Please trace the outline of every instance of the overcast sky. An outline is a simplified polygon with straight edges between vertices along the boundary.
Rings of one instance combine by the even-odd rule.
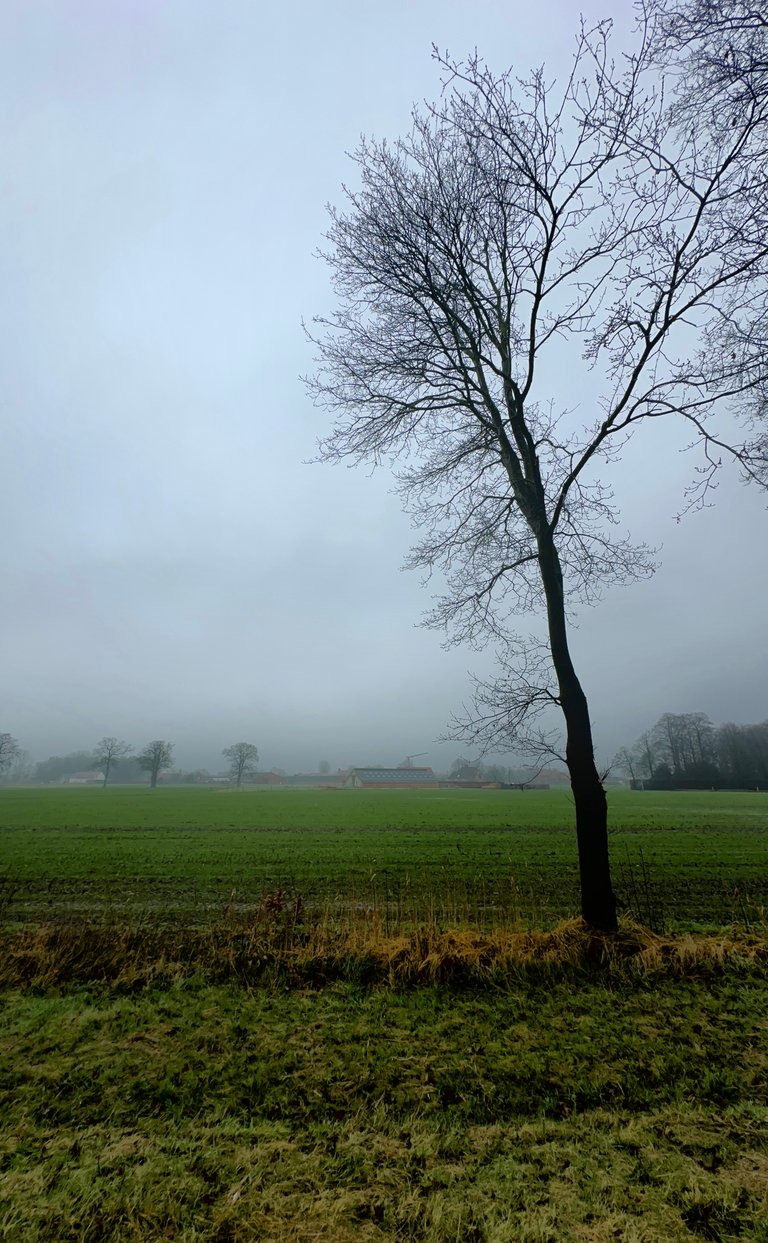
[[[399,571],[412,535],[385,475],[308,464],[326,419],[310,405],[298,377],[312,366],[300,321],[332,306],[326,268],[314,256],[325,227],[325,203],[341,201],[340,184],[355,178],[346,155],[362,133],[394,138],[407,129],[411,103],[440,91],[431,43],[462,56],[476,46],[495,68],[566,65],[573,50],[575,7],[564,0],[413,0],[384,4],[352,0],[275,4],[242,0],[6,0],[0,8],[0,315],[3,549],[2,730],[8,730],[37,758],[90,746],[107,733],[141,744],[154,737],[173,740],[182,767],[221,765],[220,748],[242,738],[259,745],[263,768],[398,762],[408,753],[427,752],[422,762],[446,765],[463,748],[434,742],[469,691],[468,670],[488,670],[489,657],[440,647],[439,635],[415,627],[430,598],[415,575]],[[768,718],[766,524],[765,500],[724,476],[716,508],[674,523],[692,462],[650,428],[619,475],[626,524],[635,537],[662,546],[662,567],[651,582],[611,591],[599,608],[584,614],[573,647],[591,704],[599,753],[607,758],[665,711],[705,710],[717,721]],[[591,0],[582,7],[590,20],[611,11],[628,30],[632,6]],[[563,377],[563,405],[573,394]]]

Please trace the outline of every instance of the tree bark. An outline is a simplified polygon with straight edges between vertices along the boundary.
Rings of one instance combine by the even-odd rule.
[[[562,573],[558,554],[550,530],[546,529],[538,538],[539,562],[546,600],[551,654],[558,682],[560,703],[566,723],[566,758],[575,805],[581,896],[581,912],[585,922],[595,929],[612,932],[617,930],[616,900],[611,881],[608,844],[606,795],[595,764],[591,726],[587,700],[573,666],[568,644]]]

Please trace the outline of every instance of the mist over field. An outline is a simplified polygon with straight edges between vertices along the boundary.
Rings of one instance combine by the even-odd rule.
[[[341,184],[356,176],[346,155],[362,133],[393,138],[407,130],[412,101],[439,95],[441,77],[429,54],[432,42],[460,57],[476,47],[498,71],[513,61],[521,72],[545,59],[555,74],[573,52],[574,9],[560,0],[540,12],[494,0],[481,5],[439,4],[261,6],[238,0],[216,5],[179,0],[159,5],[9,1],[0,14],[0,104],[5,120],[0,229],[4,242],[0,345],[3,379],[2,552],[2,728],[35,758],[93,747],[100,737],[173,739],[178,766],[220,768],[222,748],[243,737],[259,745],[260,767],[293,770],[397,763],[410,753],[444,770],[463,747],[436,742],[470,691],[469,671],[489,672],[490,653],[440,647],[440,636],[415,626],[431,599],[416,575],[399,570],[413,536],[387,473],[309,464],[328,418],[314,409],[298,377],[313,367],[300,322],[332,307],[327,271],[314,255],[326,227],[325,203],[341,204]],[[580,611],[573,649],[590,701],[598,753],[604,762],[665,712],[705,711],[715,722],[765,720],[768,684],[764,652],[768,605],[765,503],[725,470],[713,507],[675,522],[694,465],[685,441],[655,427],[635,441],[613,474],[625,524],[636,538],[660,548],[660,569],[650,581],[610,591],[596,609]],[[594,398],[574,359],[550,378],[552,401],[570,409]],[[631,26],[631,5],[623,2],[615,18],[621,31]],[[607,5],[588,0],[586,21],[602,17]],[[521,630],[540,629],[541,620],[522,618]]]

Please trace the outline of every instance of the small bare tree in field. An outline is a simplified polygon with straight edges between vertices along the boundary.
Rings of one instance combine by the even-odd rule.
[[[651,779],[659,760],[655,750],[655,744],[650,731],[645,731],[636,741],[631,748],[621,747],[612,760],[612,766],[629,776],[630,780],[636,783]]]
[[[2,732],[0,735],[0,777],[4,775],[7,771],[21,755],[21,751],[17,739],[7,732]]]
[[[150,787],[155,788],[160,773],[170,767],[173,759],[173,743],[161,740],[153,740],[138,754],[137,759],[141,767],[150,773]]]
[[[627,775],[633,785],[638,780],[638,769],[636,756],[633,749],[623,747],[615,754],[610,766]]]
[[[246,773],[255,767],[258,761],[258,749],[253,743],[241,742],[225,748],[222,753],[229,762],[231,776],[235,779],[236,785],[239,788]]]
[[[455,722],[452,736],[528,754],[562,753],[574,795],[583,916],[594,928],[615,929],[616,907],[609,867],[606,798],[594,758],[589,706],[569,649],[569,621],[574,604],[596,601],[602,587],[652,573],[652,555],[620,534],[608,471],[634,434],[665,419],[683,426],[702,454],[683,508],[705,504],[723,460],[733,460],[748,480],[766,481],[766,439],[762,418],[768,380],[768,195],[768,109],[761,93],[739,91],[725,125],[695,105],[706,72],[700,40],[673,40],[667,7],[650,2],[642,9],[636,49],[615,67],[609,48],[609,23],[580,33],[571,74],[558,91],[540,71],[521,81],[510,72],[496,76],[476,57],[460,64],[436,54],[445,79],[441,104],[414,112],[411,133],[392,145],[363,139],[354,157],[361,188],[347,191],[347,210],[331,212],[327,254],[337,297],[336,313],[314,322],[319,367],[308,383],[315,400],[336,416],[320,454],[326,461],[399,462],[401,495],[422,534],[410,557],[411,566],[441,571],[446,587],[427,621],[459,641],[500,643],[503,670],[478,689],[470,718]],[[510,631],[511,615],[538,610],[546,615],[547,642],[526,641]],[[543,715],[554,707],[563,714],[565,745],[555,741]],[[594,394],[569,401],[567,391],[577,372]]]
[[[117,766],[120,758],[128,756],[134,749],[131,745],[114,737],[103,737],[94,750],[95,763],[104,770],[103,789],[107,785],[111,769]]]

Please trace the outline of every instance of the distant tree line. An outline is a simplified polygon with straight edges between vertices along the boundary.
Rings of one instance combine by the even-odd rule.
[[[492,764],[485,764],[478,760],[470,760],[463,757],[458,757],[453,762],[449,770],[449,778],[455,780],[492,781],[507,782],[509,770],[504,766]]]
[[[542,770],[540,766],[511,767],[497,764],[486,764],[480,761],[457,757],[449,768],[448,778],[455,781],[467,781],[498,782],[505,785],[524,786],[534,782]]]
[[[0,778],[46,784],[65,781],[77,774],[91,775],[91,779],[106,786],[118,767],[121,784],[132,784],[147,781],[153,789],[163,773],[170,772],[173,762],[174,743],[164,740],[152,740],[136,754],[132,745],[113,736],[103,737],[91,751],[77,751],[61,756],[52,756],[33,765],[27,753],[21,750],[17,740],[8,732],[0,734]],[[222,753],[229,763],[229,777],[238,787],[254,773],[258,759],[258,749],[253,743],[241,742],[225,748]],[[172,775],[176,781],[198,782],[209,777],[208,773],[200,769],[185,774],[177,770]]]
[[[756,724],[726,723],[716,727],[705,713],[695,712],[679,714],[666,713],[630,747],[620,748],[611,766],[626,775],[634,786],[650,789],[743,788],[768,788],[768,721]]]
[[[94,773],[100,777],[102,785],[106,786],[114,772],[119,768],[121,784],[131,784],[141,782],[149,778],[150,786],[155,787],[161,773],[170,769],[173,757],[173,744],[164,740],[153,740],[135,755],[131,744],[108,735],[99,741],[92,751],[77,751],[61,756],[53,756],[36,764],[31,775],[34,782],[49,783],[66,780],[76,774]]]

